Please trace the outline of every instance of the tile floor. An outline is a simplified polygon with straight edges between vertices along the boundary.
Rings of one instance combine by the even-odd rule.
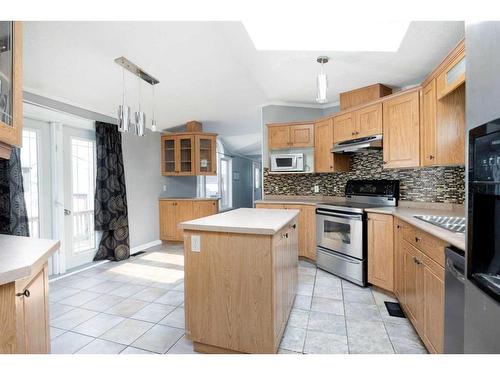
[[[157,353],[194,354],[191,342],[184,337],[183,250],[178,244],[149,249],[147,253],[119,263],[109,262],[50,283],[50,320],[52,344],[52,353],[102,354],[153,354]],[[427,353],[423,345],[407,319],[390,317],[385,308],[383,301],[392,301],[391,297],[369,288],[364,289],[329,274],[304,261],[300,261],[298,293],[278,353],[290,354],[309,353]]]

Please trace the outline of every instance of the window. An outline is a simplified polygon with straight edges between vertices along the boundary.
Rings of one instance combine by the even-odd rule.
[[[220,210],[232,209],[232,158],[224,155],[224,148],[222,143],[218,138],[217,143],[217,176],[199,176],[198,179],[197,194],[201,197],[220,197],[219,206]]]
[[[23,178],[24,195],[25,199],[28,218],[30,236],[38,238],[40,234],[39,203],[39,178],[38,167],[39,163],[38,158],[38,131],[25,128],[23,131],[23,146],[21,150],[21,163]]]
[[[94,156],[94,142],[88,140],[76,138],[71,138],[72,168],[72,200],[73,222],[73,241],[75,253],[86,251],[95,248],[96,244],[94,225],[94,191],[95,187]]]

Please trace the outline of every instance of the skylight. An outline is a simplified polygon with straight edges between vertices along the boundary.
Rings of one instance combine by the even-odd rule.
[[[311,22],[284,19],[276,20],[244,20],[243,23],[257,50],[294,51],[358,51],[397,52],[409,26],[409,21],[377,21],[365,20],[353,21],[348,16],[344,21],[332,20],[327,22],[318,20]]]

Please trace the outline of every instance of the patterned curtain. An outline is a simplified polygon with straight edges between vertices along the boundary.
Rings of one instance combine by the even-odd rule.
[[[128,219],[125,180],[121,140],[121,135],[116,125],[96,121],[97,172],[96,177],[95,208],[95,229],[103,232],[101,240],[94,261],[107,259],[118,261],[130,258]]]
[[[23,236],[29,237],[29,227],[26,206],[24,196],[23,179],[22,174],[20,154],[20,149],[13,147],[10,160],[0,159],[0,234]]]

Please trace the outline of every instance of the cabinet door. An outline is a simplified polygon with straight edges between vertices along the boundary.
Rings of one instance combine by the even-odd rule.
[[[288,209],[295,209],[300,211],[297,224],[298,224],[298,255],[303,257],[307,257],[307,241],[306,243],[307,238],[305,228],[307,227],[306,218],[304,211],[304,205],[291,205],[287,204],[282,207]]]
[[[393,271],[394,252],[393,241],[393,219],[392,215],[368,214],[368,281],[372,284],[388,291],[393,291],[393,282],[394,278]]]
[[[435,80],[433,80],[422,89],[421,96],[422,101],[421,104],[421,113],[422,117],[421,132],[421,139],[422,165],[427,166],[436,165],[436,150],[436,93]]]
[[[373,135],[382,134],[382,104],[381,103],[372,105],[359,110],[355,111],[355,137],[358,138],[365,137]]]
[[[173,241],[177,239],[177,224],[178,220],[176,206],[176,201],[166,200],[161,200],[159,204],[160,206],[160,239],[166,241],[168,240]]]
[[[401,304],[403,305],[405,304],[404,293],[404,265],[403,260],[404,260],[402,244],[403,239],[402,234],[402,229],[403,223],[396,219],[395,218],[394,229],[394,292]]]
[[[192,219],[195,219],[212,215],[216,214],[218,211],[218,202],[214,200],[208,200],[206,201],[194,201],[193,204],[193,215]]]
[[[315,128],[314,132],[315,140],[314,159],[315,167],[315,172],[320,173],[333,172],[333,154],[331,153],[331,149],[333,145],[333,119],[328,119],[315,123]]]
[[[183,241],[183,229],[179,225],[179,223],[190,220],[194,219],[193,214],[194,216],[193,209],[193,201],[185,200],[180,200],[175,202],[175,208],[177,220],[176,225],[176,241]]]
[[[291,147],[314,147],[314,124],[305,124],[303,125],[294,125],[290,126],[290,139]]]
[[[419,93],[416,91],[388,100],[383,103],[383,146],[384,168],[390,168],[416,167],[419,166],[419,101]]]
[[[176,175],[195,175],[195,140],[194,136],[190,135],[180,135],[175,137],[176,143]]]
[[[316,233],[316,210],[315,206],[304,206],[302,213],[304,225],[299,229],[299,233],[304,230],[305,236],[305,241],[304,239],[305,247],[305,257],[314,261],[316,261],[316,240],[317,242]]]
[[[424,339],[431,347],[435,353],[443,353],[444,337],[444,269],[436,264],[429,264],[433,261],[427,260],[423,268],[424,280],[424,308],[423,331]]]
[[[216,162],[216,136],[208,136],[196,135],[196,175],[216,175],[217,171]]]
[[[353,139],[355,135],[353,117],[353,113],[346,113],[346,114],[334,117],[334,143],[336,143],[347,140]]]
[[[18,303],[17,318],[19,319],[18,326],[18,334],[19,350],[21,353],[34,354],[46,354],[50,352],[50,338],[48,320],[48,269],[46,265],[35,277],[25,286],[15,291],[22,294],[26,289],[29,293],[29,296],[15,297],[19,298]]]
[[[464,44],[460,44],[454,51],[456,56],[436,79],[437,87],[437,98],[440,99],[444,97],[453,91],[460,86],[465,82],[465,71],[466,67],[465,54],[465,48]]]
[[[418,251],[405,241],[403,241],[403,253],[404,275],[404,294],[405,306],[408,313],[409,317],[416,329],[420,332],[422,326],[423,314],[423,273],[421,268],[418,263]]]
[[[283,126],[268,126],[268,148],[271,149],[290,148],[290,136],[289,132],[290,128],[287,124]]]
[[[175,136],[161,136],[161,171],[164,176],[176,175],[176,143]]]
[[[0,33],[2,37],[2,46],[0,64],[0,96],[2,100],[0,104],[0,157],[10,157],[10,147],[4,145],[22,146],[22,118],[23,114],[22,91],[22,79],[23,75],[22,64],[22,39],[23,35],[21,22],[6,21],[0,21]]]

